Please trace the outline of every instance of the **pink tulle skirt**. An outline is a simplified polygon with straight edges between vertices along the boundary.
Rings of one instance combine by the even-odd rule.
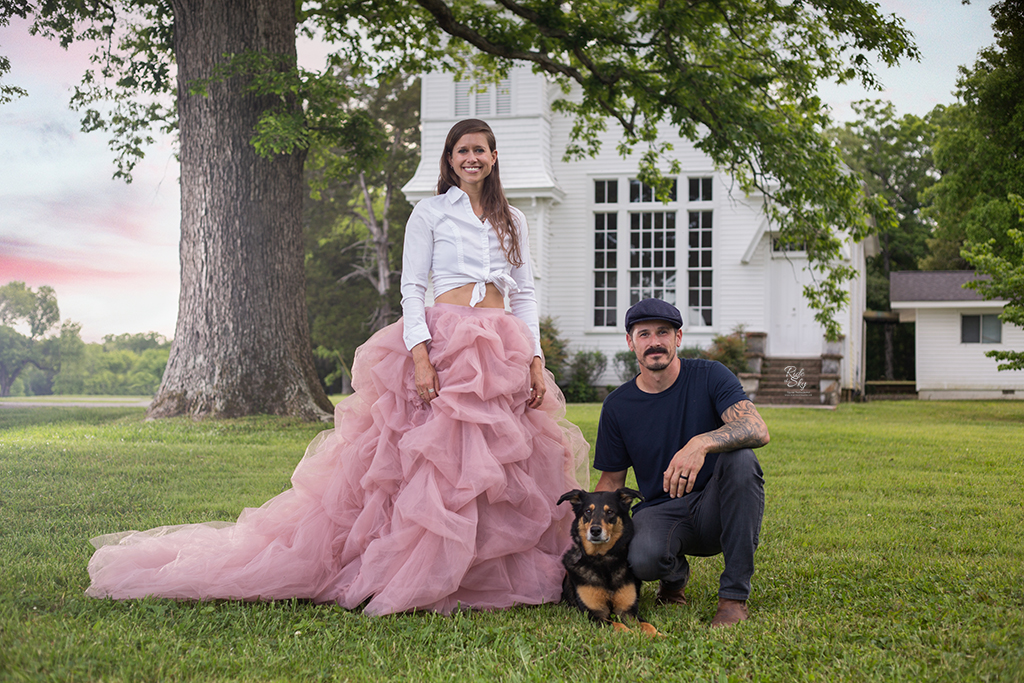
[[[335,427],[313,439],[291,479],[293,487],[258,508],[245,508],[236,523],[215,522],[118,533],[91,539],[97,549],[88,566],[92,584],[86,592],[92,597],[261,600],[300,598],[355,608],[365,602],[368,615],[423,610],[447,613],[461,607],[488,609],[558,601],[563,573],[560,557],[569,544],[570,509],[555,504],[562,492],[587,485],[589,448],[578,428],[565,420],[564,400],[548,372],[547,393],[540,409],[527,408],[533,341],[523,322],[502,310],[437,304],[426,311],[432,338],[430,352],[442,389],[429,407],[418,398],[413,381],[413,361],[403,342],[401,321],[378,332],[357,351],[353,369],[353,395],[336,406]]]

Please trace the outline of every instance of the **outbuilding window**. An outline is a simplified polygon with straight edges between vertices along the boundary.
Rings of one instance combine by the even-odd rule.
[[[997,314],[984,314],[980,315],[961,315],[961,343],[1001,343],[1001,322]]]

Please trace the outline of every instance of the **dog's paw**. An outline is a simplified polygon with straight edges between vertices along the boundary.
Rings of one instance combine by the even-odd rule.
[[[640,629],[643,634],[649,637],[658,638],[665,637],[665,635],[658,631],[652,624],[645,622],[639,622]]]

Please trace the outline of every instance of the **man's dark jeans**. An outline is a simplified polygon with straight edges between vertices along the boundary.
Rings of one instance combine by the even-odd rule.
[[[644,581],[661,580],[671,587],[679,586],[687,577],[690,569],[684,556],[710,556],[723,553],[725,568],[720,578],[719,597],[745,601],[750,595],[750,581],[754,571],[754,556],[758,543],[764,508],[763,472],[752,449],[742,449],[719,455],[713,475],[703,490],[644,508],[634,515],[635,535],[630,545],[629,562],[636,576]]]

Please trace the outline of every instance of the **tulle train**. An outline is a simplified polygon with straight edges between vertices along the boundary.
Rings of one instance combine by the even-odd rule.
[[[353,395],[336,406],[335,427],[315,437],[292,476],[292,487],[258,508],[246,508],[235,523],[215,522],[118,533],[92,539],[98,549],[88,565],[92,581],[87,595],[123,599],[150,595],[182,599],[260,599],[305,598],[355,608],[368,600],[364,612],[377,615],[423,609],[446,613],[461,606],[487,609],[557,601],[563,573],[559,558],[568,545],[570,510],[554,505],[561,493],[587,484],[588,447],[578,428],[564,420],[564,400],[548,372],[547,393],[541,409],[526,409],[533,346],[526,326],[502,310],[436,305],[426,312],[433,339],[430,352],[442,389],[429,407],[416,395],[411,354],[403,346],[401,321],[377,333],[357,351],[353,372]]]

